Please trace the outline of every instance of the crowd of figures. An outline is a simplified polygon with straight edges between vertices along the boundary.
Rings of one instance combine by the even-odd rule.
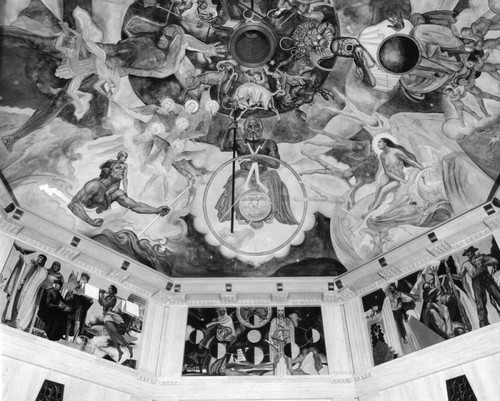
[[[490,250],[483,253],[475,246],[470,246],[461,253],[431,265],[422,270],[389,285],[382,290],[367,296],[363,300],[371,339],[375,365],[488,325],[500,321],[500,271],[499,258],[500,254],[496,241],[491,241],[478,247]]]
[[[13,266],[5,265],[1,277],[3,290],[6,295],[1,321],[5,324],[22,331],[43,337],[55,342],[59,341],[69,346],[102,356],[111,360],[134,367],[133,348],[136,344],[137,335],[142,329],[138,318],[123,312],[120,301],[117,296],[117,287],[111,284],[107,290],[94,288],[95,293],[89,288],[90,274],[83,272],[74,274],[73,270],[66,279],[61,271],[61,262],[53,261],[48,268],[47,256],[40,253],[28,261],[28,255],[38,253],[14,243],[13,260],[17,255],[17,261]],[[95,307],[91,312],[95,297],[97,301]],[[127,352],[124,358],[124,348]]]

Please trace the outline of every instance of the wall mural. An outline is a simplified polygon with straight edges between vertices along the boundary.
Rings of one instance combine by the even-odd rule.
[[[258,307],[216,308],[190,308],[188,316],[183,375],[222,375],[231,376],[254,375],[315,375],[328,374],[327,363],[322,324],[321,307],[286,308],[282,307]]]
[[[140,297],[81,271],[32,249],[27,245],[15,243],[0,274],[0,285],[2,292],[0,299],[1,320],[2,324],[30,333],[135,369],[139,352],[146,301]]]
[[[431,264],[427,267],[363,298],[364,309],[372,346],[374,362],[377,365],[404,355],[466,333],[484,326],[500,321],[500,250],[494,238],[490,237],[464,249],[444,259]]]
[[[406,1],[198,0],[91,1],[7,0],[1,31],[2,48],[0,116],[0,170],[21,205],[172,277],[235,276],[299,276],[338,275],[447,220],[485,202],[500,168],[500,72],[500,6],[497,1]]]

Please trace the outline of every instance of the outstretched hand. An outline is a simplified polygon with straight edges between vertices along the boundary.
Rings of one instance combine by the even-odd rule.
[[[102,226],[104,220],[100,218],[95,218],[97,219],[92,219],[90,223],[93,226],[98,227]]]
[[[171,209],[167,206],[160,206],[157,210],[157,214],[158,214],[163,217],[164,216],[165,216],[169,213]]]
[[[389,27],[393,29],[397,32],[401,31],[405,26],[405,25],[402,14],[400,11],[398,11],[389,16],[388,19],[391,24],[392,25],[388,25]]]
[[[216,42],[216,43],[208,45],[208,49],[202,54],[209,63],[211,62],[211,57],[223,57],[227,52],[227,47],[219,42]]]

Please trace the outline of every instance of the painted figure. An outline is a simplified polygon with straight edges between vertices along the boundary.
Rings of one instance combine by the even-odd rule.
[[[38,316],[46,325],[45,330],[48,339],[52,341],[57,341],[61,339],[65,332],[67,317],[71,310],[70,306],[66,304],[60,292],[62,285],[62,280],[55,280],[51,288],[44,291],[40,304],[38,312]]]
[[[250,190],[262,191],[268,195],[273,208],[268,215],[263,217],[270,223],[275,217],[278,222],[291,225],[298,224],[291,210],[288,190],[276,170],[280,167],[278,147],[275,141],[263,137],[263,125],[259,118],[251,116],[245,120],[243,137],[240,133],[236,139],[236,143],[233,143],[232,130],[233,125],[229,126],[220,142],[221,151],[231,151],[235,147],[238,156],[257,155],[271,156],[274,159],[257,159],[253,160],[247,159],[240,161],[240,169],[235,172],[234,176],[230,177],[224,188],[223,192],[215,206],[218,212],[218,217],[221,222],[230,220],[232,185],[232,180],[235,179],[235,201],[236,219],[242,222],[247,221],[241,213],[238,203],[244,193]],[[259,222],[252,222],[255,228],[259,227]]]
[[[156,78],[165,78],[176,73],[179,69],[181,61],[185,56],[187,51],[199,52],[209,63],[212,57],[222,57],[227,49],[218,43],[212,44],[207,44],[184,32],[182,28],[176,25],[169,25],[162,29],[160,37],[156,43],[151,36],[138,36],[125,39],[115,44],[100,44],[106,53],[108,65],[112,68],[118,68],[121,75],[131,75]]]
[[[16,319],[16,327],[24,331],[28,329],[35,313],[37,297],[44,281],[47,279],[49,268],[45,267],[45,263],[40,264],[38,259],[35,263],[32,259],[31,265],[21,282],[23,285],[19,298],[17,308],[18,306],[18,311]]]
[[[404,344],[408,344],[408,338],[407,333],[404,322],[408,321],[408,316],[406,312],[409,310],[414,309],[414,299],[410,296],[398,290],[395,283],[392,283],[384,290],[389,300],[396,324],[399,333],[402,339]]]
[[[463,103],[462,99],[466,96],[467,92],[465,90],[461,91],[459,87],[454,88],[452,87],[448,87],[444,89],[444,93],[447,97],[450,102],[454,107],[459,121],[462,127],[466,126],[464,118],[464,112],[466,112],[472,116],[477,120],[480,120],[481,118],[475,111],[468,106]]]
[[[206,325],[206,329],[204,332],[204,336],[200,343],[200,347],[204,347],[209,350],[213,348],[214,344],[218,343],[225,346],[234,342],[236,338],[236,332],[232,318],[227,312],[226,307],[221,307],[216,310],[217,316],[210,322]],[[203,363],[209,375],[224,375],[227,364],[229,359],[227,354],[214,356],[210,352],[206,356]]]
[[[465,90],[473,96],[482,111],[487,118],[491,116],[488,111],[486,107],[483,99],[494,100],[498,102],[500,101],[500,96],[493,95],[487,92],[483,91],[475,85],[475,77],[472,73],[469,78],[462,78],[458,80],[458,85],[463,86]]]
[[[83,272],[78,279],[74,273],[71,274],[68,280],[68,291],[65,296],[65,303],[71,306],[71,312],[68,317],[68,323],[66,329],[66,338],[73,336],[73,342],[75,342],[78,336],[82,334],[85,324],[87,313],[93,303],[93,299],[85,295],[85,285],[90,281],[90,274]]]
[[[500,72],[499,74],[500,67],[500,63],[487,63],[486,60],[490,55],[490,51],[485,52],[483,56],[476,56],[469,60],[465,62],[465,66],[470,69],[474,71],[483,72],[487,73],[497,80],[500,80]]]
[[[42,286],[45,290],[46,289],[52,288],[52,284],[53,284],[55,280],[59,280],[64,284],[65,281],[63,276],[60,271],[61,269],[61,265],[58,261],[54,261],[51,266],[49,270],[47,272],[47,278],[42,282]]]
[[[285,316],[285,311],[284,307],[277,307],[277,316],[271,320],[269,331],[270,359],[273,364],[274,374],[280,376],[291,374],[292,370],[292,361],[291,354],[287,355],[285,353],[285,346],[288,344],[295,344],[295,328],[291,319]]]
[[[118,351],[118,356],[117,361],[119,362],[123,356],[123,352],[120,346],[123,346],[127,348],[129,352],[129,359],[133,358],[133,350],[130,343],[125,339],[118,326],[124,323],[123,318],[118,313],[113,310],[117,303],[116,293],[117,295],[117,289],[114,285],[110,285],[107,291],[103,290],[99,290],[99,297],[98,302],[103,308],[103,317],[104,325],[109,336],[112,344]]]
[[[469,275],[472,281],[472,287],[475,299],[479,322],[480,327],[489,325],[488,314],[486,307],[487,299],[487,292],[496,304],[497,310],[499,314],[498,307],[500,304],[500,288],[495,282],[487,268],[491,266],[497,267],[499,263],[497,259],[489,255],[477,253],[478,248],[471,246],[463,252],[463,256],[467,256],[468,260],[462,264],[459,275],[463,277]]]
[[[403,184],[407,183],[404,172],[404,167],[413,167],[423,171],[423,166],[417,161],[415,156],[404,147],[396,144],[388,138],[383,137],[378,140],[377,145],[381,151],[380,159],[384,173],[380,176],[375,193],[375,198],[368,208],[369,211],[377,209],[388,195],[394,192]]]
[[[491,30],[500,30],[500,14],[499,14],[490,19],[484,17],[480,17],[469,26],[471,27],[464,27],[461,31],[461,35],[472,40],[472,45],[475,50],[483,50],[499,48],[500,46],[500,38],[496,38],[490,37],[486,39],[485,37],[489,32]]]
[[[6,323],[9,322],[15,322],[17,315],[19,299],[24,282],[24,278],[27,272],[33,265],[40,266],[44,266],[46,262],[47,258],[44,254],[39,254],[36,259],[31,260],[30,264],[26,263],[24,256],[36,252],[30,250],[24,249],[14,243],[14,247],[20,254],[17,262],[12,270],[3,290],[7,293],[7,303],[2,316],[2,322]]]
[[[124,151],[119,151],[117,155],[116,160],[118,162],[122,165],[123,169],[123,178],[121,181],[121,183],[123,187],[123,191],[127,194],[128,184],[128,177],[127,179],[128,171],[128,166],[126,163],[128,157],[128,153]],[[101,170],[106,167],[105,166],[107,162],[108,164],[113,161],[112,160],[108,160],[108,161],[100,165],[99,167]]]
[[[122,206],[140,214],[158,214],[164,217],[170,210],[167,206],[153,207],[144,203],[136,201],[128,197],[126,193],[122,190],[119,187],[124,175],[124,171],[123,164],[117,160],[104,163],[101,167],[101,173],[99,177],[88,181],[80,191],[76,194],[68,205],[68,208],[78,217],[92,226],[99,227],[103,224],[103,219],[98,218],[92,219],[84,208],[96,209],[97,214],[108,209],[115,200]]]

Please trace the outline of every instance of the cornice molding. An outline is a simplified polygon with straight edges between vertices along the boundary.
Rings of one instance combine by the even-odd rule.
[[[80,253],[82,253],[73,247],[62,244],[56,251],[56,254],[65,258],[72,260],[76,259],[80,254]]]
[[[446,241],[438,241],[432,245],[427,248],[427,251],[433,256],[437,258],[441,257],[452,252],[452,246]]]
[[[233,304],[238,302],[237,293],[220,293],[220,301],[225,304]]]
[[[125,281],[130,277],[130,274],[123,270],[119,269],[114,269],[114,270],[107,274],[107,278],[110,280],[117,282],[121,284]]]
[[[15,237],[19,240],[34,247],[39,250],[44,251],[53,255],[56,254],[57,248],[53,247],[41,242],[38,240],[31,237],[23,232],[25,230],[23,230]]]
[[[286,292],[274,292],[271,294],[271,298],[273,302],[278,303],[287,303],[287,302],[289,299],[289,294]]]
[[[151,299],[156,302],[165,306],[169,304],[169,300],[171,295],[171,293],[164,289],[162,289],[152,294]]]
[[[495,215],[490,216],[483,220],[483,222],[491,231],[495,231],[499,229],[500,227],[500,213],[496,213]]]
[[[368,379],[372,377],[372,374],[369,372],[365,372],[367,373],[363,373],[354,375],[354,381],[356,382],[360,382]]]
[[[167,302],[169,304],[187,304],[186,299],[186,294],[182,293],[174,293],[176,294],[171,294]],[[211,300],[211,303],[214,304],[214,302],[215,301]]]
[[[0,219],[0,231],[4,232],[11,235],[16,235],[22,230],[24,226],[21,224],[9,218],[1,216]]]
[[[393,265],[390,265],[383,268],[376,273],[386,281],[390,281],[401,274],[402,272],[400,268]]]

